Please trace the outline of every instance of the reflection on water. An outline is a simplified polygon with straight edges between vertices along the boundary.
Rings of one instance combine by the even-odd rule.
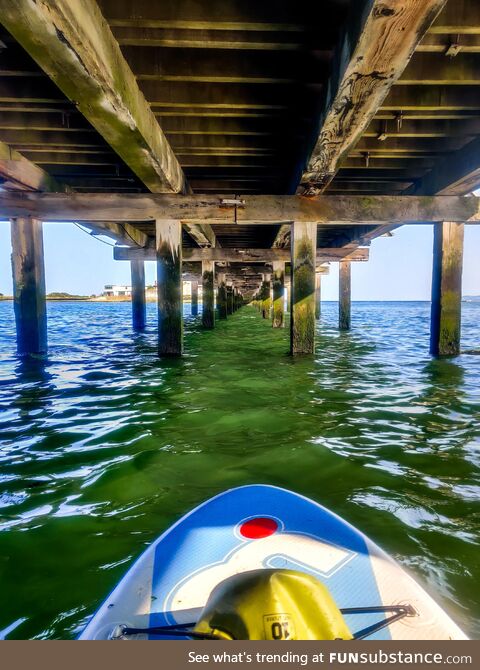
[[[336,330],[336,304],[324,303],[315,360],[288,357],[288,329],[275,331],[247,307],[212,331],[202,331],[198,320],[187,319],[186,355],[182,361],[156,359],[154,305],[149,305],[149,328],[145,334],[131,333],[129,304],[59,303],[49,304],[50,355],[47,360],[18,361],[14,354],[13,310],[10,303],[0,303],[0,633],[10,637],[72,637],[142,549],[180,514],[225,488],[258,481],[284,486],[314,498],[358,526],[415,573],[472,636],[479,637],[480,598],[479,583],[480,357],[464,355],[454,360],[432,360],[428,355],[429,304],[423,303],[356,303],[351,334]],[[464,349],[479,349],[480,304],[464,304]]]

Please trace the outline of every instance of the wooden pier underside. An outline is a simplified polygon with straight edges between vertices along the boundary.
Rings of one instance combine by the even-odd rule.
[[[264,0],[166,0],[158,4],[145,0],[0,0],[0,186],[0,216],[13,219],[72,220],[85,224],[94,234],[107,234],[118,242],[114,257],[136,263],[156,257],[162,220],[182,222],[179,246],[185,270],[198,282],[204,276],[210,297],[206,326],[213,324],[212,278],[234,283],[233,297],[242,291],[247,299],[262,287],[262,276],[284,261],[290,273],[292,224],[316,224],[316,270],[328,262],[366,261],[371,240],[405,223],[478,223],[480,216],[476,198],[461,198],[480,184],[480,7],[477,0],[333,0],[303,2]]]

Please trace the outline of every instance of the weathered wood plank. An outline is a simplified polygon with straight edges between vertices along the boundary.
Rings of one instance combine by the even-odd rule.
[[[183,352],[183,311],[182,288],[182,262],[181,225],[178,220],[157,222],[156,235],[157,266],[158,318],[158,352],[160,356],[180,356]]]
[[[147,221],[176,219],[182,222],[236,224],[236,223],[261,224],[301,222],[313,222],[325,225],[355,225],[393,223],[430,223],[446,220],[457,222],[475,223],[480,221],[480,199],[475,197],[439,196],[435,197],[389,196],[325,196],[307,197],[295,195],[289,196],[242,196],[243,204],[235,208],[222,204],[225,196],[186,196],[158,194],[47,194],[2,192],[0,196],[0,214],[6,218],[33,216],[42,220],[55,221]]]
[[[44,170],[30,161],[17,151],[0,141],[0,175],[5,181],[2,186],[6,189],[28,189],[33,191],[52,192],[63,192],[69,189],[58,182]]]
[[[455,0],[455,2],[448,2],[445,7],[431,27],[428,33],[435,34],[461,35],[466,34],[480,34],[480,23],[479,6],[477,0]]]
[[[284,327],[284,294],[285,272],[285,263],[281,261],[275,261],[273,264],[273,282],[272,280],[273,296],[272,323],[272,328],[280,328]]]
[[[478,94],[477,87],[461,85],[452,86],[446,85],[429,86],[417,85],[396,85],[391,88],[388,96],[381,105],[379,112],[391,111],[397,113],[400,109],[404,112],[421,111],[431,111],[437,113],[444,113],[448,111],[475,111],[479,109]]]
[[[79,222],[83,225],[88,228],[96,234],[110,236],[119,243],[128,245],[128,248],[134,249],[136,248],[141,249],[145,248],[150,244],[151,240],[148,235],[129,223],[117,223],[105,221],[97,223],[85,222]],[[150,247],[151,255],[150,260],[155,260],[155,247]],[[140,259],[145,260],[140,254],[128,260]]]
[[[197,280],[191,280],[191,316],[198,316],[198,284],[199,284]]]
[[[205,225],[192,223],[190,224],[186,223],[184,226],[187,232],[198,245],[201,248],[215,247],[217,243],[215,233],[209,224]]]
[[[229,248],[199,249],[183,248],[183,261],[188,262],[219,261],[231,263],[267,263],[279,261],[284,263],[290,261],[290,251],[286,249],[255,249]],[[369,248],[363,248],[354,249],[350,248],[334,247],[330,248],[317,248],[316,257],[316,263],[334,262],[342,258],[347,258],[352,261],[360,262],[369,261]],[[134,259],[155,260],[155,250],[150,246],[146,248],[135,248],[115,247],[113,251],[115,260],[130,260]]]
[[[13,288],[17,343],[17,350],[20,355],[39,354],[45,354],[47,350],[47,325],[43,241],[42,222],[34,219],[18,219],[11,220],[12,260]]]
[[[290,249],[291,228],[289,224],[285,224],[280,226],[274,241],[271,248],[279,248]]]
[[[341,261],[339,264],[339,330],[349,330],[351,326],[351,264],[347,261]]]
[[[478,65],[478,57],[474,54],[468,54],[460,52],[456,57],[439,58],[437,54],[421,53],[416,53],[408,64],[396,85],[413,85],[418,84],[423,86],[434,85],[478,85],[480,81],[480,73]],[[480,16],[478,19],[480,24]]]
[[[415,49],[439,12],[445,4],[445,0],[407,0],[401,3],[396,0],[367,0],[358,4],[358,13],[346,28],[345,34],[340,42],[333,61],[332,76],[329,82],[321,119],[319,137],[301,181],[307,191],[317,193],[323,190],[333,178],[343,157],[352,149],[386,97],[391,87],[403,72]]]
[[[407,191],[413,195],[467,195],[480,186],[480,138],[477,138],[455,153],[436,163],[435,167]]]
[[[315,255],[317,232],[317,227],[315,223],[302,223],[296,221],[292,227],[291,263],[292,267],[291,285],[290,347],[292,355],[305,354],[313,354],[315,347]]]
[[[263,319],[269,319],[270,317],[272,303],[271,296],[272,287],[271,274],[272,273],[268,272],[263,274],[262,278],[261,291],[261,311]]]
[[[430,350],[432,354],[442,356],[460,354],[461,317],[462,273],[464,229],[463,224],[444,222],[435,225],[434,234],[431,321],[431,333]]]
[[[145,269],[144,262],[140,260],[131,260],[131,270],[132,292],[131,298],[132,302],[132,321],[133,329],[137,331],[141,331],[145,329],[146,323],[146,310],[145,287]]]
[[[315,287],[315,316],[318,321],[321,316],[321,279],[322,275],[320,273],[316,273],[315,280],[316,280]]]
[[[233,288],[233,287],[232,283],[228,280],[226,287],[227,312],[227,315],[232,315],[234,312]]]
[[[84,0],[80,3],[66,0],[52,0],[37,2],[30,0],[0,0],[2,23],[51,78],[69,99],[75,101],[80,111],[152,192],[184,192],[186,188],[185,176],[155,117],[139,88],[137,82],[95,0]]]
[[[227,310],[227,296],[226,277],[224,272],[218,272],[217,275],[217,303],[218,315],[220,319],[226,319],[228,311]]]
[[[215,325],[215,308],[214,285],[214,277],[215,265],[214,261],[207,260],[209,261],[202,261],[202,324],[205,329],[212,329]]]

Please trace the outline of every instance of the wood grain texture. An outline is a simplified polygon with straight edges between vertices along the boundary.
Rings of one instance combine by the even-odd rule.
[[[141,331],[145,329],[146,323],[146,309],[145,286],[145,269],[144,262],[140,260],[131,260],[131,272],[132,292],[131,296],[132,306],[132,326],[135,331]]]
[[[17,342],[17,350],[20,355],[43,354],[47,353],[47,325],[43,239],[42,222],[34,219],[15,219],[11,221],[12,265],[14,302]]]
[[[289,249],[262,249],[224,248],[206,249],[184,248],[182,253],[184,262],[197,262],[212,261],[234,263],[262,263],[289,262],[291,257]],[[344,258],[357,262],[364,262],[369,260],[369,248],[363,248],[353,249],[351,248],[334,247],[330,248],[316,248],[316,263],[334,262]],[[113,251],[115,260],[130,260],[134,259],[155,260],[155,251],[152,247],[138,248],[115,247]]]
[[[349,330],[351,326],[351,264],[346,261],[341,261],[339,264],[339,330]]]
[[[137,82],[95,0],[83,0],[77,3],[66,0],[0,0],[0,12],[3,24],[70,100],[74,101],[80,111],[133,171],[152,192],[185,192],[187,185],[182,169],[154,115],[139,88]]]
[[[5,180],[1,187],[8,190],[13,189],[28,190],[46,192],[64,192],[69,190],[67,187],[61,184],[44,170],[26,158],[20,153],[10,147],[5,142],[0,142],[0,176]]]
[[[285,272],[285,263],[281,261],[275,261],[273,264],[272,287],[273,291],[272,324],[272,328],[280,328],[284,327],[284,294]]]
[[[123,222],[148,221],[176,219],[184,223],[216,223],[235,226],[237,222],[258,225],[276,223],[313,222],[325,225],[403,224],[432,223],[446,220],[455,222],[476,223],[480,221],[480,199],[476,197],[436,196],[331,196],[321,195],[313,197],[248,195],[241,198],[244,204],[236,209],[222,205],[223,196],[144,194],[95,194],[87,193],[57,194],[18,192],[0,192],[0,214],[7,218],[32,216],[46,221],[106,221]]]
[[[175,220],[158,222],[156,241],[157,263],[158,320],[158,352],[160,356],[180,356],[183,352],[183,314],[181,224]]]
[[[202,261],[202,324],[205,329],[212,329],[215,325],[215,308],[214,285],[215,262],[208,260],[206,261]]]
[[[358,14],[353,16],[337,49],[321,118],[319,136],[301,181],[305,192],[320,193],[332,180],[342,160],[355,145],[385,99],[391,88],[403,72],[417,46],[439,12],[445,4],[445,0],[366,0],[358,4]]]
[[[313,354],[315,349],[315,254],[317,231],[317,226],[313,223],[307,223],[295,222],[292,227],[291,267],[292,265],[291,289],[290,348],[292,355],[305,354]]]
[[[448,222],[435,224],[434,231],[432,293],[430,352],[435,356],[451,356],[460,354],[462,278],[464,228],[463,224]]]
[[[217,306],[219,319],[226,319],[228,314],[227,307],[227,293],[226,280],[225,273],[217,273]]]

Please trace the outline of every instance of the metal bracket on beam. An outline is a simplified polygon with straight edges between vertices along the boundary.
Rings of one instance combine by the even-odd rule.
[[[220,207],[225,209],[233,209],[234,213],[234,221],[236,225],[238,222],[238,218],[237,216],[238,208],[244,208],[246,203],[245,204],[245,200],[238,198],[222,198],[220,201]]]

